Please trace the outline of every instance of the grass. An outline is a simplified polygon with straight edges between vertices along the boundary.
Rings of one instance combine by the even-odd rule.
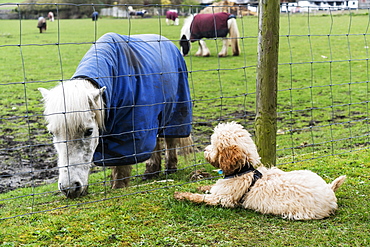
[[[66,200],[58,192],[45,196],[48,203],[36,198],[35,208],[51,203],[55,207],[63,207],[58,210],[2,221],[2,227],[0,231],[3,246],[18,246],[24,244],[31,246],[78,246],[82,245],[99,246],[249,246],[368,246],[370,239],[368,234],[369,220],[369,202],[368,198],[369,190],[368,182],[370,173],[369,160],[365,151],[325,158],[319,161],[280,166],[283,170],[300,169],[310,169],[320,174],[329,182],[339,175],[346,174],[349,178],[337,193],[339,208],[335,216],[323,220],[294,222],[285,220],[269,215],[262,215],[252,211],[239,208],[227,209],[175,201],[172,196],[175,191],[196,191],[196,187],[202,184],[210,184],[206,181],[172,187],[175,183],[171,181],[167,182],[167,188],[141,193],[133,187],[127,188],[124,192],[120,190],[110,191],[106,193],[97,193],[75,200]],[[151,184],[140,188],[141,191],[148,189],[156,189],[156,185]],[[123,193],[136,193],[133,195],[120,197]],[[105,200],[107,196],[111,197],[118,196],[118,198]],[[81,204],[74,207],[62,208],[74,204]],[[88,203],[96,200],[103,200],[98,202]]]
[[[45,212],[1,221],[0,242],[3,246],[17,246],[25,244],[31,246],[89,245],[94,246],[154,246],[282,246],[286,245],[307,246],[369,246],[369,199],[369,178],[370,170],[367,146],[369,141],[368,112],[368,30],[369,16],[364,14],[330,16],[282,15],[279,63],[278,122],[278,163],[283,170],[310,169],[319,174],[328,182],[345,173],[349,179],[337,193],[339,208],[335,216],[320,221],[292,222],[242,209],[225,209],[175,201],[172,196],[174,191],[196,191],[197,186],[212,182],[207,180],[196,183],[189,183],[189,172],[202,168],[211,173],[213,168],[206,164],[201,153],[195,154],[190,161],[180,160],[181,172],[162,178],[166,182],[146,184],[137,179],[126,190],[109,190],[108,171],[93,173],[90,179],[89,196],[74,200],[67,200],[58,192],[56,183],[35,187],[25,188],[0,195],[1,218],[41,211]],[[94,23],[90,19],[74,20],[61,20],[48,24],[47,32],[39,35],[35,20],[0,20],[0,79],[0,134],[6,136],[11,136],[13,141],[0,143],[1,151],[18,149],[22,158],[27,159],[30,154],[23,141],[27,141],[34,145],[50,145],[50,137],[46,132],[42,116],[41,96],[37,90],[40,86],[50,88],[61,80],[70,78],[82,57],[93,41],[106,32],[116,32],[124,34],[159,33],[178,43],[180,27],[165,25],[165,20],[156,18],[127,20],[104,18]],[[207,41],[213,55],[208,58],[186,57],[194,106],[194,119],[193,134],[196,145],[201,151],[208,142],[213,127],[220,120],[235,120],[243,124],[253,133],[255,102],[255,82],[257,54],[257,17],[244,17],[238,21],[242,39],[242,56],[218,59],[216,49],[220,49],[221,42]],[[143,165],[136,165],[134,174],[142,174]],[[31,155],[36,161],[41,154],[35,153]]]

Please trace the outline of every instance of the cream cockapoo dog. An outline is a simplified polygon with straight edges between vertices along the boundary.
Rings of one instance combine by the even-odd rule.
[[[334,193],[342,184],[345,180],[345,176],[340,176],[328,185],[320,176],[308,170],[302,170],[285,172],[277,168],[268,168],[261,166],[257,169],[253,168],[261,164],[257,149],[248,131],[244,129],[241,125],[234,122],[229,123],[221,123],[215,128],[214,133],[211,137],[211,145],[206,147],[204,154],[207,161],[214,166],[221,169],[225,177],[219,180],[210,189],[209,194],[200,194],[186,193],[175,192],[175,198],[179,200],[186,199],[198,203],[205,203],[211,205],[220,205],[224,207],[235,207],[240,205],[245,208],[252,209],[265,214],[275,214],[291,220],[298,220],[321,219],[333,214],[337,207],[337,200]]]

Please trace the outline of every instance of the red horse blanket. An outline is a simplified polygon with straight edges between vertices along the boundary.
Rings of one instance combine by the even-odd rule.
[[[176,12],[168,11],[166,13],[166,19],[171,19],[169,20],[175,21],[176,19],[177,17],[178,19],[178,14]]]
[[[228,27],[227,22],[229,18],[235,18],[235,16],[228,13],[220,12],[221,13],[209,14],[199,14],[195,16],[191,24],[190,29],[191,34],[190,39],[191,42],[194,42],[198,40],[203,38],[226,37],[228,33]]]

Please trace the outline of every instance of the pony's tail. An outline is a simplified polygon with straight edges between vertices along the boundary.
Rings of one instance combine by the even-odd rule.
[[[191,134],[189,137],[183,138],[178,138],[178,145],[181,149],[180,152],[186,159],[189,154],[193,153],[193,142]]]
[[[232,18],[228,20],[229,24],[229,37],[231,38],[231,42],[233,54],[233,56],[237,56],[240,55],[239,37],[239,32],[236,20],[235,18]]]
[[[331,188],[334,192],[343,184],[346,179],[346,176],[341,176],[337,178],[330,184]]]

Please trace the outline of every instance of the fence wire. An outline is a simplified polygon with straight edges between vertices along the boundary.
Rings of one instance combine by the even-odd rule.
[[[1,66],[0,97],[1,112],[0,121],[0,219],[4,219],[46,212],[108,200],[133,196],[139,193],[185,185],[199,180],[218,179],[212,168],[204,159],[202,151],[209,142],[213,129],[219,122],[236,121],[242,124],[253,134],[254,130],[257,57],[258,18],[250,12],[245,12],[246,7],[252,10],[253,6],[235,6],[227,11],[236,11],[241,51],[240,56],[216,57],[223,43],[215,38],[205,40],[211,51],[211,57],[196,57],[197,44],[193,42],[190,54],[186,59],[193,103],[193,153],[189,159],[180,158],[178,170],[175,174],[161,174],[157,180],[141,181],[146,164],[135,164],[132,172],[130,188],[111,190],[110,168],[106,167],[93,167],[89,181],[89,195],[78,199],[67,199],[58,191],[57,180],[58,173],[57,156],[50,136],[46,129],[41,98],[38,87],[51,88],[61,82],[70,78],[84,54],[99,37],[108,32],[115,32],[127,35],[145,33],[156,33],[168,38],[178,46],[181,28],[187,15],[200,12],[200,7],[181,5],[131,5],[134,10],[147,10],[147,16],[129,16],[129,5],[77,4],[0,4],[10,19],[0,19],[0,62]],[[332,11],[324,11],[313,11],[281,14],[280,33],[280,53],[279,58],[277,164],[295,163],[365,149],[369,147],[369,76],[368,51],[369,9]],[[41,34],[36,27],[37,19],[40,15],[46,16],[49,11],[55,12],[55,22],[47,21],[47,31]],[[165,11],[174,9],[181,13],[179,26],[165,24]],[[98,21],[91,21],[90,15],[95,11],[101,12]],[[212,7],[210,12],[216,12],[226,6]],[[102,16],[103,11],[114,14],[110,16]]]

